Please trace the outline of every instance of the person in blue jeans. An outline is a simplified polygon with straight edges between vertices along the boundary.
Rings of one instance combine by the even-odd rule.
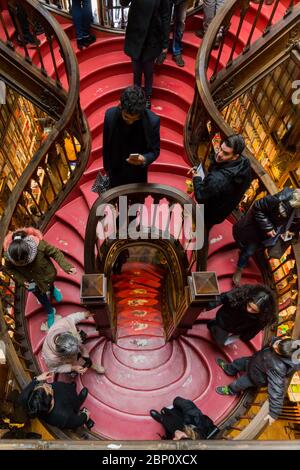
[[[55,315],[56,311],[51,302],[52,298],[58,302],[62,302],[62,295],[59,289],[54,285],[57,273],[56,269],[51,259],[54,259],[65,272],[69,274],[76,274],[76,268],[65,259],[63,253],[57,248],[49,244],[44,240],[41,232],[33,227],[25,227],[9,233],[4,240],[4,262],[5,270],[14,280],[19,286],[23,286],[29,291],[33,293],[46,310],[47,316],[47,325],[49,329],[55,321]]]
[[[91,0],[72,0],[72,16],[76,31],[77,46],[80,50],[88,46],[96,41],[96,36],[90,33],[90,26],[93,18],[92,11]]]
[[[184,67],[185,63],[182,57],[182,52],[183,48],[182,41],[183,35],[185,28],[185,23],[188,5],[188,0],[170,0],[174,4],[173,15],[173,32],[172,49],[173,59],[179,67]]]

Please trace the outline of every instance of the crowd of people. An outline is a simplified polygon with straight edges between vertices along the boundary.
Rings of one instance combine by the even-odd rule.
[[[34,294],[47,313],[46,336],[43,343],[42,352],[47,371],[32,380],[21,393],[21,402],[29,417],[40,417],[50,424],[63,428],[75,428],[85,424],[90,430],[94,424],[87,409],[82,406],[89,392],[85,387],[77,394],[76,383],[53,381],[54,374],[85,374],[89,368],[99,374],[106,373],[102,365],[93,363],[83,343],[86,337],[75,326],[89,317],[90,313],[77,312],[60,319],[55,318],[56,310],[53,304],[63,300],[62,294],[55,284],[57,274],[52,258],[67,274],[76,275],[76,268],[66,260],[62,252],[45,241],[41,232],[33,227],[25,227],[8,234],[4,242],[5,269],[18,284]],[[173,25],[172,56],[178,66],[183,67],[182,42],[188,1],[184,0],[120,0],[121,6],[129,6],[128,22],[125,40],[125,51],[132,59],[134,83],[122,92],[119,105],[108,109],[105,114],[103,134],[103,163],[112,188],[131,183],[147,183],[148,167],[160,156],[160,118],[150,110],[152,91],[154,62],[163,63],[168,51],[171,11],[173,7]],[[242,274],[250,257],[260,250],[275,247],[279,241],[288,244],[298,239],[300,227],[300,189],[286,188],[276,194],[266,196],[256,201],[248,212],[233,225],[233,236],[240,250],[236,271],[233,276],[233,290],[221,294],[212,308],[220,307],[215,317],[206,323],[212,338],[219,346],[226,347],[237,340],[249,341],[265,328],[277,323],[277,302],[274,292],[264,284],[240,285]],[[244,154],[245,144],[242,135],[234,134],[224,139],[219,149],[213,149],[210,156],[211,162],[206,174],[200,175],[195,170],[193,177],[194,196],[198,204],[204,204],[205,240],[204,251],[207,250],[210,230],[216,224],[222,223],[238,205],[249,187],[252,179],[250,161]],[[216,392],[223,395],[235,395],[248,388],[267,386],[270,404],[268,419],[270,423],[279,416],[283,403],[286,379],[300,367],[293,355],[297,348],[296,343],[289,337],[275,339],[251,357],[241,357],[230,363],[216,357],[217,365],[230,377],[242,374],[229,385],[217,387]],[[160,411],[150,410],[150,416],[164,427],[167,439],[209,439],[218,435],[219,428],[188,398],[176,397],[172,407],[165,407]],[[91,15],[90,1],[73,1],[73,12],[78,48],[87,47],[96,39],[90,32]],[[204,0],[204,23],[202,36],[222,2]],[[141,87],[143,74],[145,79],[145,92]]]

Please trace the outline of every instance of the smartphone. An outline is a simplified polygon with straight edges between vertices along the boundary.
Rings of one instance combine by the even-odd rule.
[[[205,177],[204,171],[202,165],[202,163],[200,163],[196,170],[197,177],[198,176],[199,176],[203,178]]]

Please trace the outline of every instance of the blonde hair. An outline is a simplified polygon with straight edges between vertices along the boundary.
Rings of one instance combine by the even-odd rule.
[[[195,427],[191,425],[185,425],[183,429],[183,431],[187,436],[190,440],[196,440],[200,439],[200,436]]]
[[[300,189],[295,189],[293,193],[292,198],[290,202],[291,207],[296,208],[300,208]]]

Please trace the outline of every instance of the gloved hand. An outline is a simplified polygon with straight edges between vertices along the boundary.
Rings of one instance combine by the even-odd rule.
[[[162,51],[158,57],[156,58],[155,63],[159,65],[162,65],[166,58],[167,54],[167,53]]]

